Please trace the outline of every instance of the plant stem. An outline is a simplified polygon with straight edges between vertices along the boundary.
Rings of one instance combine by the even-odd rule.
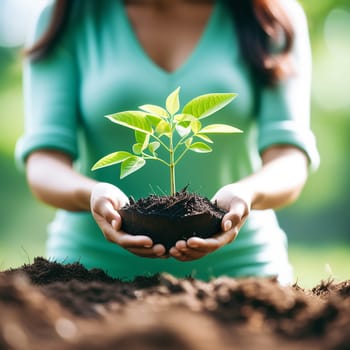
[[[175,167],[176,165],[183,157],[187,152],[189,150],[186,148],[180,155],[174,164]]]
[[[170,152],[169,146],[168,148],[167,145],[163,142],[162,141],[160,138],[155,135],[152,135],[153,138],[157,141],[169,152]]]
[[[171,165],[162,159],[157,157],[151,156],[145,153],[142,153],[144,159],[147,160],[155,160],[159,161],[168,167]]]
[[[172,132],[170,138],[169,142],[169,146],[170,162],[169,160],[170,167],[169,165],[170,171],[170,191],[171,195],[175,195],[176,190],[175,179],[175,169],[174,152],[173,141],[173,137]]]

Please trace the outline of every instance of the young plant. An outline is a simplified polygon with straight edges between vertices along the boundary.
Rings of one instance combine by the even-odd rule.
[[[207,135],[219,133],[241,133],[240,129],[224,124],[218,124],[202,125],[202,120],[217,112],[231,102],[238,95],[234,93],[213,93],[198,96],[187,103],[179,114],[180,106],[179,96],[180,86],[166,98],[165,108],[156,105],[146,104],[139,107],[140,110],[132,111],[125,111],[106,116],[112,122],[134,130],[135,142],[132,148],[132,153],[124,151],[119,151],[106,155],[94,164],[93,170],[121,163],[120,175],[121,179],[140,169],[145,165],[147,160],[158,160],[169,168],[170,176],[170,192],[173,196],[176,192],[175,177],[176,166],[187,152],[207,153],[213,151],[209,144],[213,144],[212,139]],[[160,147],[164,148],[168,155],[167,159],[160,158],[157,151]]]

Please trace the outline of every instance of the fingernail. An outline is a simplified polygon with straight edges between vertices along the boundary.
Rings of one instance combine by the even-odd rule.
[[[224,230],[227,231],[231,229],[232,227],[232,222],[229,220],[225,222],[224,226]]]

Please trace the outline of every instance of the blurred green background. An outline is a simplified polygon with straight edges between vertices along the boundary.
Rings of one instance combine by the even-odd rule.
[[[350,147],[350,63],[350,7],[349,0],[300,0],[308,17],[313,53],[313,68],[312,126],[317,138],[321,159],[321,165],[317,173],[311,176],[301,197],[295,204],[278,212],[281,224],[288,234],[290,247],[290,257],[295,269],[295,279],[302,287],[311,288],[323,279],[332,278],[336,280],[350,279],[350,192],[348,188],[350,176],[350,158],[348,154]],[[27,188],[24,174],[17,170],[14,160],[14,145],[23,130],[23,106],[21,80],[21,47],[25,33],[36,15],[38,8],[46,1],[16,0],[2,0],[0,7],[0,202],[0,270],[16,267],[25,263],[31,263],[35,256],[43,255],[47,225],[53,215],[53,210],[36,201]],[[12,5],[11,16],[6,12]]]

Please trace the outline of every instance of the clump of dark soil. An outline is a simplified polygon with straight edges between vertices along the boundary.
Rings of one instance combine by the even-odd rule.
[[[207,198],[194,193],[189,193],[186,188],[172,195],[165,196],[151,195],[140,199],[136,201],[130,197],[130,203],[124,207],[119,211],[122,218],[122,228],[124,231],[134,235],[143,234],[149,235],[152,239],[154,243],[161,243],[168,249],[174,245],[179,240],[186,240],[193,236],[207,238],[221,231],[221,221],[225,213]]]
[[[87,270],[78,263],[63,265],[37,257],[34,262],[16,269],[0,272],[0,349],[85,349],[129,349],[133,350],[176,349],[192,350],[197,349],[243,349],[247,350],[266,349],[328,349],[341,350],[350,349],[350,281],[336,282],[324,281],[310,290],[304,290],[298,286],[281,286],[274,278],[254,278],[236,279],[224,277],[205,282],[191,278],[179,279],[167,274],[140,277],[128,282],[110,277],[100,270]]]
[[[224,213],[224,211],[220,209],[206,198],[194,193],[190,193],[185,190],[177,192],[173,196],[169,195],[169,196],[150,195],[147,197],[141,198],[136,201],[132,198],[130,198],[130,203],[124,207],[127,208],[131,207],[143,214],[162,215],[172,217],[183,217],[201,214],[208,213],[221,219]]]

